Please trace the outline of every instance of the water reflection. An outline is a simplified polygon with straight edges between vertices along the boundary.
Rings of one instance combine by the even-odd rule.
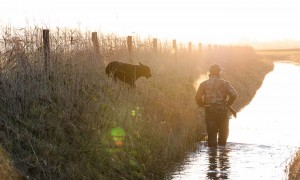
[[[287,175],[285,170],[287,165],[291,162],[291,158],[298,148],[289,146],[274,146],[250,144],[228,142],[225,149],[221,147],[214,149],[208,148],[204,143],[200,143],[198,151],[189,155],[186,162],[180,171],[174,173],[172,177],[173,180],[191,180],[195,179],[204,180],[222,180],[226,179],[235,180],[279,180],[286,179]]]
[[[228,179],[228,175],[230,167],[228,152],[230,150],[225,147],[218,147],[220,148],[212,147],[214,148],[209,148],[207,152],[208,160],[208,165],[207,178],[211,180]]]

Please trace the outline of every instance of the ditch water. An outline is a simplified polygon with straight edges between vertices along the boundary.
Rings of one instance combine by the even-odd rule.
[[[238,118],[230,120],[230,132],[227,147],[208,148],[204,142],[200,143],[197,151],[190,154],[186,159],[185,163],[172,176],[172,180],[191,179],[208,179],[253,180],[277,180],[288,179],[288,167],[300,145],[299,129],[300,125],[300,67],[296,64],[285,62],[276,62],[273,71],[266,76],[261,88],[257,91],[256,95],[249,105],[245,107],[242,111],[238,113]]]

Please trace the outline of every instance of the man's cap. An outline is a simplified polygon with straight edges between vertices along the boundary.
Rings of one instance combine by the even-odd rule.
[[[211,74],[216,74],[220,73],[221,69],[222,70],[224,69],[222,68],[217,64],[214,64],[210,66],[209,71]]]

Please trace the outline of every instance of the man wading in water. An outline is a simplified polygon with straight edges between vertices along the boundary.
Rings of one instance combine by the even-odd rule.
[[[221,72],[222,68],[219,65],[215,64],[210,67],[209,72],[209,79],[201,83],[195,96],[195,99],[198,105],[205,108],[205,120],[207,128],[208,138],[208,146],[213,147],[219,145],[226,145],[227,140],[229,132],[229,124],[228,107],[233,104],[233,103],[237,97],[237,93],[228,81],[226,81],[220,77]],[[227,101],[227,96],[229,98]]]

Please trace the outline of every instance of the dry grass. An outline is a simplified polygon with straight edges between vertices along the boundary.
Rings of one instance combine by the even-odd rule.
[[[199,110],[194,101],[195,90],[193,84],[200,75],[205,75],[208,68],[212,63],[218,63],[225,68],[224,78],[230,80],[240,95],[235,107],[239,109],[248,104],[261,84],[265,74],[272,69],[271,63],[260,61],[251,48],[247,47],[219,47],[203,48],[200,53],[197,49],[191,53],[181,44],[176,54],[167,42],[160,42],[157,54],[153,52],[150,39],[142,40],[134,36],[133,62],[139,61],[151,67],[153,76],[150,80],[140,79],[137,83],[137,89],[132,89],[123,84],[115,83],[105,75],[104,70],[106,63],[115,60],[128,62],[129,58],[126,45],[126,38],[113,35],[99,35],[100,55],[95,54],[90,39],[91,33],[83,34],[75,30],[51,30],[51,51],[49,71],[45,72],[43,52],[41,48],[41,29],[37,28],[18,30],[7,28],[2,32],[0,59],[1,63],[0,80],[0,130],[4,139],[2,145],[11,156],[15,166],[23,176],[39,179],[160,179],[164,178],[174,165],[182,161],[187,151],[193,148],[198,141],[202,139],[203,123],[203,112]],[[74,41],[70,43],[71,35]]]
[[[4,150],[1,147],[0,152],[0,175],[1,179],[12,180],[16,180],[23,179],[21,178],[23,177],[18,174],[16,169],[12,166],[11,162],[8,157]]]
[[[271,60],[277,60],[275,61],[281,60],[285,60],[297,62],[299,63],[300,61],[300,49],[291,49],[289,50],[264,50],[256,51],[258,55],[259,55],[263,58]]]
[[[291,180],[296,180],[300,179],[300,152],[298,151],[295,156],[295,157],[291,163],[288,169],[289,174],[288,175],[288,179]]]

